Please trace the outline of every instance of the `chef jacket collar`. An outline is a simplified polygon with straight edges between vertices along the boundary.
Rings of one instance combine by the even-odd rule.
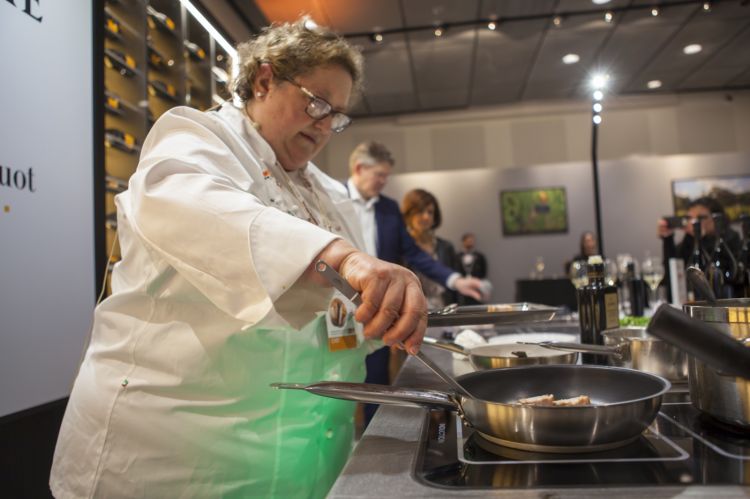
[[[270,145],[261,135],[243,108],[229,103],[224,103],[217,111],[231,126],[244,139],[249,143],[252,148],[260,157],[265,166],[277,165],[277,160],[275,153]],[[299,170],[306,171],[309,162]],[[283,167],[279,163],[279,167]]]

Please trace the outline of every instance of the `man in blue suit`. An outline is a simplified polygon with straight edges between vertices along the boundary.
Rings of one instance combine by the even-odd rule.
[[[363,229],[366,252],[383,260],[408,266],[449,289],[454,290],[481,301],[482,297],[480,290],[481,281],[473,277],[466,277],[436,260],[417,246],[413,238],[409,235],[397,202],[381,193],[386,184],[395,162],[389,150],[381,143],[369,141],[357,146],[351,154],[349,163],[350,175],[347,184],[347,188],[356,210]],[[390,351],[387,346],[374,352],[367,357],[367,383],[389,384],[388,368]],[[365,408],[365,420],[368,424],[378,405],[367,404]]]

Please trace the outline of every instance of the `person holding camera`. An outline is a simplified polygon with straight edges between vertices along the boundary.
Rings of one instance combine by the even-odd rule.
[[[665,274],[665,281],[669,283],[669,267],[668,263],[671,258],[682,258],[686,263],[690,261],[690,257],[694,247],[694,237],[692,221],[696,219],[701,219],[701,233],[700,246],[708,260],[713,253],[719,235],[712,215],[719,214],[726,216],[724,209],[718,201],[709,197],[701,197],[689,203],[686,217],[664,217],[659,220],[657,227],[657,235],[662,239]],[[723,236],[727,246],[734,255],[738,255],[741,241],[737,232],[726,226]],[[684,231],[684,235],[680,243],[675,243],[674,235],[677,228]]]

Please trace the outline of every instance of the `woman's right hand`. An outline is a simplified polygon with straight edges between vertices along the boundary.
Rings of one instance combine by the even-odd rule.
[[[419,350],[427,325],[427,303],[418,278],[410,271],[404,267],[383,261],[359,251],[346,256],[338,270],[352,286],[359,291],[363,302],[355,314],[355,318],[364,324],[364,335],[368,338],[381,338],[385,344],[390,346],[399,342],[403,342],[408,352],[414,354]]]
[[[354,289],[360,293],[362,304],[355,312],[355,319],[364,324],[364,336],[371,339],[382,339],[385,344],[389,346],[402,342],[409,353],[414,354],[419,350],[427,325],[427,303],[418,278],[410,271],[404,267],[383,261],[357,250],[342,240],[336,240],[323,250],[316,259],[322,259],[338,271]]]

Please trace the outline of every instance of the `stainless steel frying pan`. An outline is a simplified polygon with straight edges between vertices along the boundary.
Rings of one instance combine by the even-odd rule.
[[[466,356],[475,369],[480,370],[542,364],[576,364],[578,356],[577,352],[562,352],[535,345],[497,344],[482,345],[470,348],[465,348],[455,343],[449,342],[443,342],[426,336],[423,340],[424,345],[446,350]]]
[[[589,452],[609,449],[632,442],[651,424],[661,405],[662,396],[671,386],[667,380],[651,374],[624,368],[580,365],[542,365],[480,371],[461,376],[456,380],[476,397],[471,398],[447,392],[358,383],[322,382],[308,385],[279,383],[272,385],[276,388],[304,390],[317,395],[364,402],[396,405],[438,407],[456,410],[465,421],[493,443],[523,450],[542,452]],[[558,399],[589,395],[593,405],[562,407],[532,406],[517,404],[518,399],[551,393]]]

